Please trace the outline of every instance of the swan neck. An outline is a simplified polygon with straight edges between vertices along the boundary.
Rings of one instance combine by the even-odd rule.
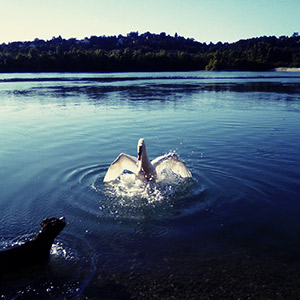
[[[138,166],[139,170],[144,169],[144,168],[149,166],[150,162],[148,157],[147,155],[146,148],[144,147],[140,158],[138,164]]]

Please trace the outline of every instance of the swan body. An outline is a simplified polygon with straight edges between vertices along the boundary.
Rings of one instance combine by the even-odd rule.
[[[166,155],[160,156],[150,162],[150,161],[147,155],[146,146],[144,139],[139,139],[137,147],[137,158],[133,156],[127,154],[121,153],[111,165],[108,169],[103,181],[108,182],[114,180],[120,176],[125,170],[127,170],[135,174],[138,179],[143,180],[156,180],[159,174],[161,174],[165,169],[169,169],[174,173],[184,178],[187,177],[192,177],[191,173],[185,165],[179,158],[175,153],[170,153]]]

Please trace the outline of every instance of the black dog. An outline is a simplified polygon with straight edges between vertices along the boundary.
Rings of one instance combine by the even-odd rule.
[[[40,231],[35,237],[21,245],[13,247],[7,250],[0,251],[0,274],[2,274],[14,272],[40,264],[46,261],[49,257],[51,247],[53,242],[56,237],[63,229],[66,226],[65,217],[58,218],[60,219],[54,218],[46,219],[41,222],[42,229]]]

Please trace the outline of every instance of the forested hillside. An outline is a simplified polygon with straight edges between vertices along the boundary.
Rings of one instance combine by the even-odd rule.
[[[81,71],[109,72],[114,71],[177,71],[200,70],[268,70],[278,67],[300,67],[300,36],[296,32],[290,37],[285,36],[277,37],[263,37],[241,40],[235,43],[201,43],[189,38],[185,38],[177,35],[171,36],[164,33],[159,34],[131,32],[125,36],[94,36],[81,40],[73,39],[64,39],[60,37],[55,37],[47,41],[36,39],[30,42],[16,42],[0,45],[0,72],[22,72]]]

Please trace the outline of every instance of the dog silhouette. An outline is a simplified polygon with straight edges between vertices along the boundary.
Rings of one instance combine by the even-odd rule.
[[[65,218],[61,217],[62,218],[52,218],[43,220],[41,223],[42,228],[37,235],[28,241],[23,244],[9,248],[9,249],[0,251],[0,274],[3,274],[13,272],[24,269],[43,263],[49,259],[50,251],[52,245],[55,239],[59,233],[63,230],[66,225]]]

